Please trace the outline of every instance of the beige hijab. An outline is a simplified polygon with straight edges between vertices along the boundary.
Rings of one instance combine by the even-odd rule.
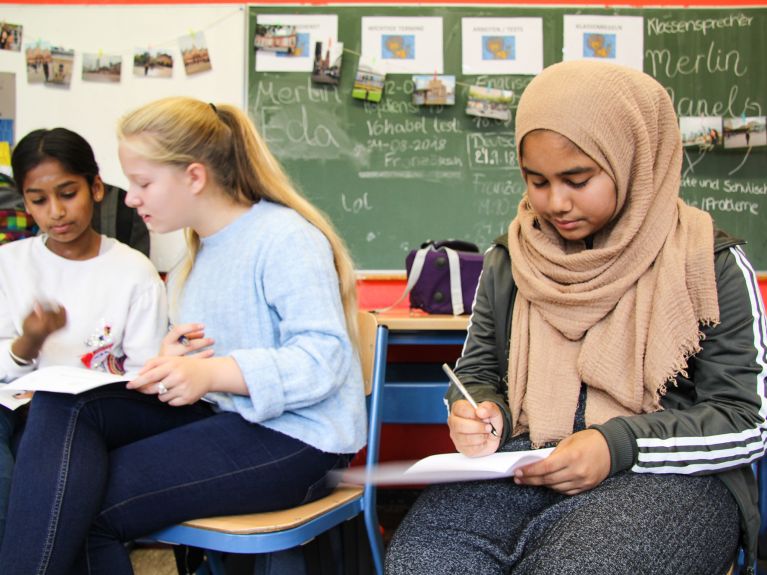
[[[536,129],[552,130],[568,138],[605,170],[615,182],[618,198],[614,219],[595,235],[592,250],[582,242],[565,242],[551,225],[537,219],[524,199],[508,231],[513,276],[519,290],[514,306],[509,367],[509,398],[515,435],[529,430],[534,446],[561,439],[571,434],[582,381],[587,385],[586,424],[601,423],[613,417],[658,411],[667,384],[687,367],[687,359],[700,349],[700,324],[718,324],[719,317],[713,255],[713,224],[708,214],[684,204],[678,197],[682,157],[681,137],[672,104],[664,88],[647,74],[599,61],[565,62],[546,68],[523,92],[516,116],[516,144],[521,158],[524,135]]]

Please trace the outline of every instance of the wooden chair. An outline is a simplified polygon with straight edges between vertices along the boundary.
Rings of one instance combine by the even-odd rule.
[[[383,575],[383,544],[376,509],[376,487],[370,484],[363,486],[340,485],[329,495],[311,503],[280,511],[192,520],[160,530],[142,539],[205,549],[211,571],[215,574],[224,572],[219,552],[250,554],[270,553],[302,545],[331,528],[357,516],[363,514],[374,567],[377,575]],[[382,351],[376,342],[379,333],[383,328],[379,326],[374,315],[360,311],[358,318],[360,333],[360,351],[365,389],[368,400],[368,437],[366,465],[371,466],[377,463],[378,458],[382,409],[383,373],[380,361]]]

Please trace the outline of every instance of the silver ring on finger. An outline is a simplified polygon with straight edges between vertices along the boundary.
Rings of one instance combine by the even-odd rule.
[[[168,388],[163,384],[165,383],[160,382],[157,387],[157,392],[159,396],[168,392]]]

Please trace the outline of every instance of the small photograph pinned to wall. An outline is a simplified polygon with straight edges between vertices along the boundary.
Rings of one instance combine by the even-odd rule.
[[[83,53],[82,74],[82,80],[90,82],[119,83],[121,78],[122,60],[122,56],[117,55],[93,54]]]
[[[286,53],[292,53],[296,48],[298,40],[298,36],[296,26],[292,25],[270,24],[266,24],[256,23],[254,42],[254,49],[271,52]]]
[[[50,52],[51,58],[49,74],[46,80],[47,84],[68,88],[71,84],[74,65],[74,57],[75,53],[73,49],[68,49],[60,47],[51,47]]]
[[[378,65],[375,61],[361,58],[360,59],[353,86],[352,93],[352,98],[375,102],[380,102],[383,96],[385,78],[386,74]]]
[[[513,97],[513,91],[472,85],[469,89],[466,111],[467,115],[489,118],[504,121],[511,121],[511,105]]]
[[[728,149],[737,148],[747,148],[767,145],[767,117],[763,116],[755,116],[753,117],[740,117],[724,118],[723,125],[724,148]]]
[[[51,53],[50,44],[45,41],[38,41],[33,44],[27,44],[25,48],[25,54],[27,66],[27,81],[31,84],[40,84],[48,82],[51,72]]]
[[[173,55],[167,50],[161,50],[141,48],[136,48],[134,52],[134,59],[133,72],[134,76],[139,77],[169,78],[172,76],[173,64]]]
[[[3,22],[0,28],[0,49],[19,52],[21,49],[23,27],[20,25]]]
[[[191,75],[211,70],[212,67],[203,31],[189,34],[179,38],[179,45],[186,75]]]
[[[343,43],[334,42],[330,39],[325,42],[316,42],[313,69],[311,78],[314,83],[337,85],[340,81],[343,52]]]
[[[710,150],[722,145],[722,117],[714,116],[716,117],[680,117],[679,120],[683,146],[689,148],[698,148],[702,150]]]
[[[455,101],[455,76],[451,75],[435,75],[414,75],[413,80],[414,86],[412,98],[413,105],[424,106],[449,105],[454,105]]]

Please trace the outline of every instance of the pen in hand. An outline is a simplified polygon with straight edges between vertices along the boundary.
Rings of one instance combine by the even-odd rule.
[[[182,335],[178,337],[177,342],[185,346],[189,346],[190,342],[189,338],[185,335],[182,334]],[[173,330],[174,327],[173,324],[169,324],[168,329],[169,332]]]
[[[447,374],[450,380],[475,410],[479,407],[475,401],[453,371],[448,364],[444,363],[442,366],[443,371]],[[491,427],[491,433],[494,437],[498,437],[497,431],[493,425],[489,423]]]

